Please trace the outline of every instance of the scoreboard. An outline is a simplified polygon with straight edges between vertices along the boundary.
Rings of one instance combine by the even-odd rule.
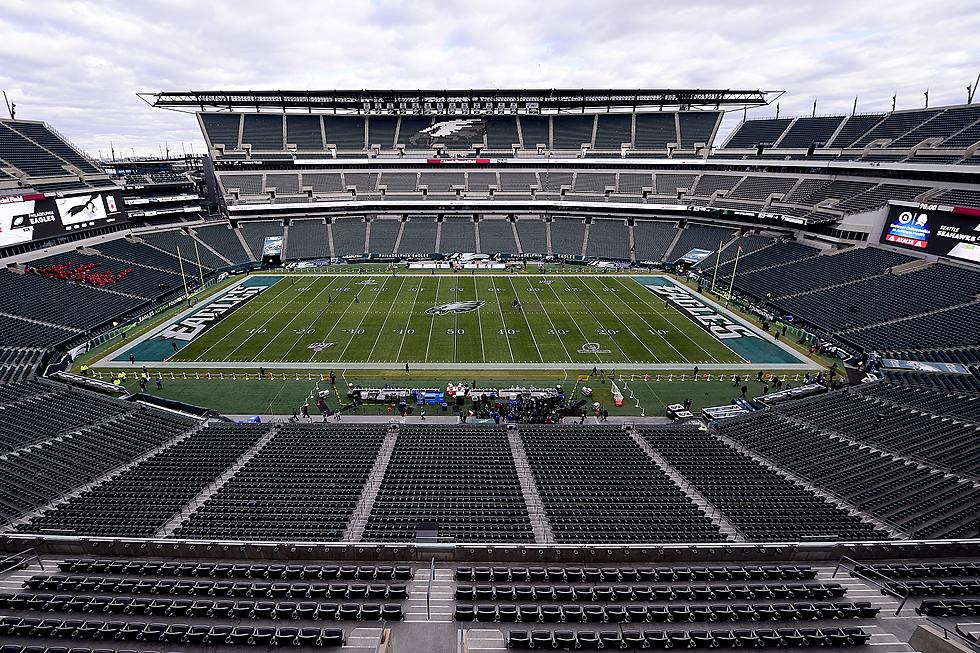
[[[4,247],[55,238],[64,234],[81,232],[111,224],[128,222],[120,190],[104,189],[79,194],[54,196],[40,193],[0,197],[0,247]]]
[[[890,206],[880,239],[880,243],[913,251],[952,258],[973,263],[980,263],[980,210],[960,207],[946,207],[935,205],[900,205],[894,204]]]

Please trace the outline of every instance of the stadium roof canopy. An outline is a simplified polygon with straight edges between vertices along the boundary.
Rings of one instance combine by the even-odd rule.
[[[266,109],[375,113],[430,113],[434,111],[486,113],[500,109],[530,113],[536,112],[549,113],[592,110],[678,108],[736,108],[766,105],[770,100],[766,96],[782,94],[778,92],[755,90],[708,89],[495,89],[393,90],[222,91],[203,91],[140,93],[140,97],[152,106],[171,109],[206,110]]]

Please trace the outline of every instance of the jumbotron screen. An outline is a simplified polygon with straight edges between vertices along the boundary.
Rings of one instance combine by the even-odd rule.
[[[980,210],[955,208],[951,211],[922,207],[891,206],[880,240],[882,244],[900,247],[906,249],[980,264]]]
[[[41,194],[33,194],[0,198],[0,248],[38,240],[44,240],[60,236],[65,233],[82,231],[110,224],[127,221],[121,193],[114,190],[104,190],[75,195],[58,197]]]

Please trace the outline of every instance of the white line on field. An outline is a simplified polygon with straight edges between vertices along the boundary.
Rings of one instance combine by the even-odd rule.
[[[539,358],[543,363],[545,360],[537,343],[529,322],[525,313],[522,305],[520,309],[520,313],[524,318],[526,324],[530,335],[537,351]],[[516,298],[518,293],[514,284],[513,279],[508,279],[511,285]],[[543,312],[548,316],[550,323],[550,317],[547,310],[545,310],[539,299],[539,304],[541,304]],[[571,363],[572,359],[568,353],[566,348],[566,355]],[[552,326],[554,330],[554,326],[552,322]],[[564,349],[564,344],[562,342],[563,347]],[[509,335],[508,337],[508,343],[509,341]]]
[[[395,299],[392,300],[389,305],[389,309],[386,313],[385,317],[370,351],[367,357],[367,360],[373,360],[373,354],[380,339],[381,335],[384,331],[387,321],[396,303]],[[397,290],[395,292],[395,298],[399,296],[404,283],[404,279],[402,279]]]
[[[395,358],[396,361],[400,360],[405,338],[409,329],[417,302],[417,300],[422,288],[422,282],[420,281],[416,290],[416,294],[413,300],[412,305],[407,318],[405,326],[403,330],[398,352]]]

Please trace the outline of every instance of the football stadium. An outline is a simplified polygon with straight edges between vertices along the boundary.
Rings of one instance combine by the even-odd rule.
[[[146,124],[165,115],[198,130],[207,151],[179,156],[97,158],[79,148],[51,122],[21,118],[10,103],[0,125],[0,551],[0,653],[221,652],[325,649],[355,653],[667,648],[812,647],[868,653],[951,653],[980,649],[980,103],[862,113],[779,115],[778,92],[749,88],[451,88],[218,91],[137,88]]]

